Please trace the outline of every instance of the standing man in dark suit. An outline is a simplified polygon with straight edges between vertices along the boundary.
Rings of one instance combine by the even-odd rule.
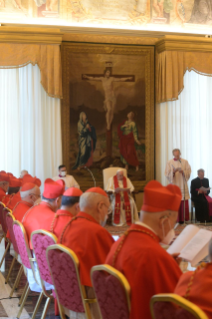
[[[208,202],[205,196],[207,196],[210,192],[210,190],[206,191],[200,190],[201,187],[209,188],[209,180],[206,178],[204,178],[204,170],[202,169],[197,170],[198,177],[192,180],[191,183],[191,199],[194,203],[195,206],[196,220],[202,222],[209,221],[209,213]]]

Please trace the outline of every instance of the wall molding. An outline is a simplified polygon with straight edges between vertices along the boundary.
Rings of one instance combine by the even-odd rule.
[[[190,51],[201,52],[212,52],[212,38],[199,37],[173,36],[167,36],[167,35],[162,38],[156,42],[156,49],[158,53],[161,53],[165,51],[182,51],[186,52]]]
[[[2,43],[6,43],[37,44],[51,44],[60,45],[62,42],[62,38],[63,34],[61,33],[60,29],[52,28],[36,28],[30,27],[32,28],[24,27],[9,27],[1,26],[0,29],[0,42]]]

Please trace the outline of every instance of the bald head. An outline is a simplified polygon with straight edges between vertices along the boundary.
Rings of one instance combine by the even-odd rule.
[[[110,207],[110,203],[108,198],[100,194],[91,192],[86,192],[81,195],[79,203],[80,209],[80,211],[84,212],[90,215],[100,224],[101,224],[101,222],[105,220],[106,216],[108,215],[108,211]]]
[[[20,195],[22,199],[23,200],[30,203],[35,204],[33,203],[39,199],[41,194],[40,193],[40,189],[36,184],[35,187],[29,190],[25,191],[20,191]]]
[[[20,174],[20,178],[23,178],[24,176],[24,175],[28,174],[28,171],[26,170],[22,170]]]

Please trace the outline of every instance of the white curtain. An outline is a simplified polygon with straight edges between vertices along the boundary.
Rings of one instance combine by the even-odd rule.
[[[57,175],[57,168],[62,162],[61,127],[60,100],[58,99],[49,97],[40,83],[41,79],[40,69],[37,65],[33,66],[30,64],[24,67],[15,69],[0,69],[0,145],[1,149],[0,164],[0,170],[11,172],[18,178],[22,169],[28,170],[31,175],[36,176],[41,179],[42,183],[48,177],[52,177]]]
[[[184,88],[177,101],[162,103],[156,106],[156,179],[166,186],[167,181],[164,175],[165,167],[167,161],[172,158],[172,149],[176,148],[180,148],[181,152],[181,157],[187,160],[191,166],[192,172],[188,185],[190,190],[190,181],[197,176],[197,170],[202,167],[205,171],[205,177],[209,178],[210,186],[212,185],[212,149],[211,145],[212,127],[212,77],[200,75],[193,71],[189,72],[187,71],[184,77]]]

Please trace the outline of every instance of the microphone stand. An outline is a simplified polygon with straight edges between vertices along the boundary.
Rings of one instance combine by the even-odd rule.
[[[96,187],[96,181],[92,172],[87,166],[82,167],[87,170],[90,174],[94,183],[94,187]]]

